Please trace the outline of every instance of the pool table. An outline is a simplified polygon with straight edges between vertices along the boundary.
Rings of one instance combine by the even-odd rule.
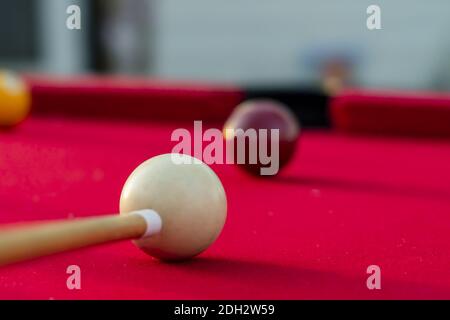
[[[227,192],[228,218],[221,236],[208,250],[193,260],[179,263],[167,263],[153,260],[128,240],[72,251],[0,268],[0,299],[450,299],[450,139],[423,135],[369,134],[360,130],[338,130],[348,119],[328,128],[303,128],[293,161],[276,177],[260,178],[248,174],[233,165],[212,165]],[[155,155],[171,152],[175,142],[170,141],[172,131],[180,127],[192,130],[194,117],[213,127],[220,127],[231,107],[241,96],[234,94],[209,98],[220,101],[201,110],[193,103],[184,103],[182,96],[168,102],[161,98],[146,104],[145,99],[118,103],[113,89],[103,101],[90,89],[91,98],[83,104],[75,86],[66,84],[59,87],[41,83],[33,87],[36,97],[31,115],[17,127],[0,131],[0,225],[20,224],[35,220],[71,219],[118,212],[119,196],[125,180],[137,165]],[[366,284],[369,265],[378,265],[381,271],[381,289],[369,290]],[[66,284],[70,264],[81,268],[81,290],[69,290]],[[131,95],[139,96],[139,89]]]

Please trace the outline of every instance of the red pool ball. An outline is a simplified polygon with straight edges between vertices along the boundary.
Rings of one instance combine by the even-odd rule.
[[[284,105],[278,102],[266,99],[257,99],[244,102],[237,106],[224,125],[223,132],[227,145],[232,145],[233,155],[232,153],[233,163],[237,163],[240,167],[253,174],[260,176],[272,176],[277,174],[291,159],[294,155],[300,131],[300,125],[296,117],[291,110]],[[278,166],[275,166],[276,147],[271,148],[277,141],[274,129],[278,129],[279,138],[278,149]],[[242,148],[244,146],[245,158],[245,163],[242,163]],[[260,157],[261,154],[266,154],[268,157]],[[266,134],[261,134],[264,130]],[[241,160],[237,159],[241,155]],[[247,129],[255,129],[250,131]],[[242,130],[245,132],[244,136]]]

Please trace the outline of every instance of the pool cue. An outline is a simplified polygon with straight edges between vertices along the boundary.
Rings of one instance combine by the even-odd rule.
[[[149,229],[149,220],[138,211],[125,215],[111,215],[96,217],[82,218],[70,220],[53,221],[14,228],[3,231],[0,231],[0,266],[11,264],[53,254],[96,245],[120,240],[133,239],[137,239],[143,237]]]

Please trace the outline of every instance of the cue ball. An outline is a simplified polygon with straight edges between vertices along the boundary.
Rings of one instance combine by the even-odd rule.
[[[0,71],[0,127],[10,127],[16,125],[25,119],[30,110],[31,102],[31,94],[25,82],[20,79],[21,78],[9,72]]]
[[[273,100],[267,99],[256,99],[245,101],[237,106],[229,117],[225,124],[223,129],[225,140],[229,142],[230,139],[234,139],[234,163],[237,163],[237,136],[232,133],[228,135],[226,129],[243,129],[241,130],[253,129],[257,130],[264,129],[268,130],[268,140],[266,145],[269,155],[271,151],[270,129],[279,129],[279,168],[280,170],[292,159],[297,145],[297,141],[300,133],[300,125],[294,113],[287,107],[283,104]],[[252,142],[257,145],[259,151],[259,136],[258,134],[255,142],[253,137],[246,139],[245,144],[245,164],[238,164],[238,166],[255,175],[261,175],[261,168],[268,166],[260,162],[258,155],[258,160],[255,164],[249,163],[249,146]]]
[[[120,210],[121,214],[144,209],[154,209],[162,218],[162,228],[160,232],[147,238],[134,240],[135,244],[145,252],[154,257],[165,260],[183,260],[199,254],[211,245],[219,235],[225,223],[227,212],[227,204],[225,191],[220,180],[211,168],[202,162],[190,156],[175,154],[188,163],[178,164],[173,161],[172,154],[164,154],[152,158],[139,165],[128,178],[123,188],[120,200]]]

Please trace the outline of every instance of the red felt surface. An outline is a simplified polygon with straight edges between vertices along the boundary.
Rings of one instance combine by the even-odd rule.
[[[249,176],[232,166],[218,165],[212,166],[223,182],[228,197],[229,215],[223,234],[213,246],[197,259],[179,264],[166,264],[151,259],[128,241],[75,251],[7,267],[0,269],[0,298],[53,299],[194,299],[241,298],[260,299],[347,298],[368,299],[391,298],[450,298],[450,144],[442,141],[351,137],[325,131],[305,131],[299,141],[299,150],[294,160],[279,177],[272,179],[259,179]],[[32,117],[14,130],[0,133],[0,224],[33,220],[77,217],[116,212],[123,183],[132,170],[145,159],[171,150],[170,136],[175,123],[138,123],[64,118]],[[366,268],[373,264],[380,265],[382,273],[382,290],[369,291],[366,287]],[[82,273],[82,289],[71,291],[66,288],[66,267],[73,264],[80,265]]]
[[[393,91],[371,91],[354,89],[343,93],[331,99],[330,108],[331,121],[336,129],[343,132],[362,133],[373,133],[385,135],[392,135],[441,137],[450,138],[450,95],[441,93],[420,93]]]

